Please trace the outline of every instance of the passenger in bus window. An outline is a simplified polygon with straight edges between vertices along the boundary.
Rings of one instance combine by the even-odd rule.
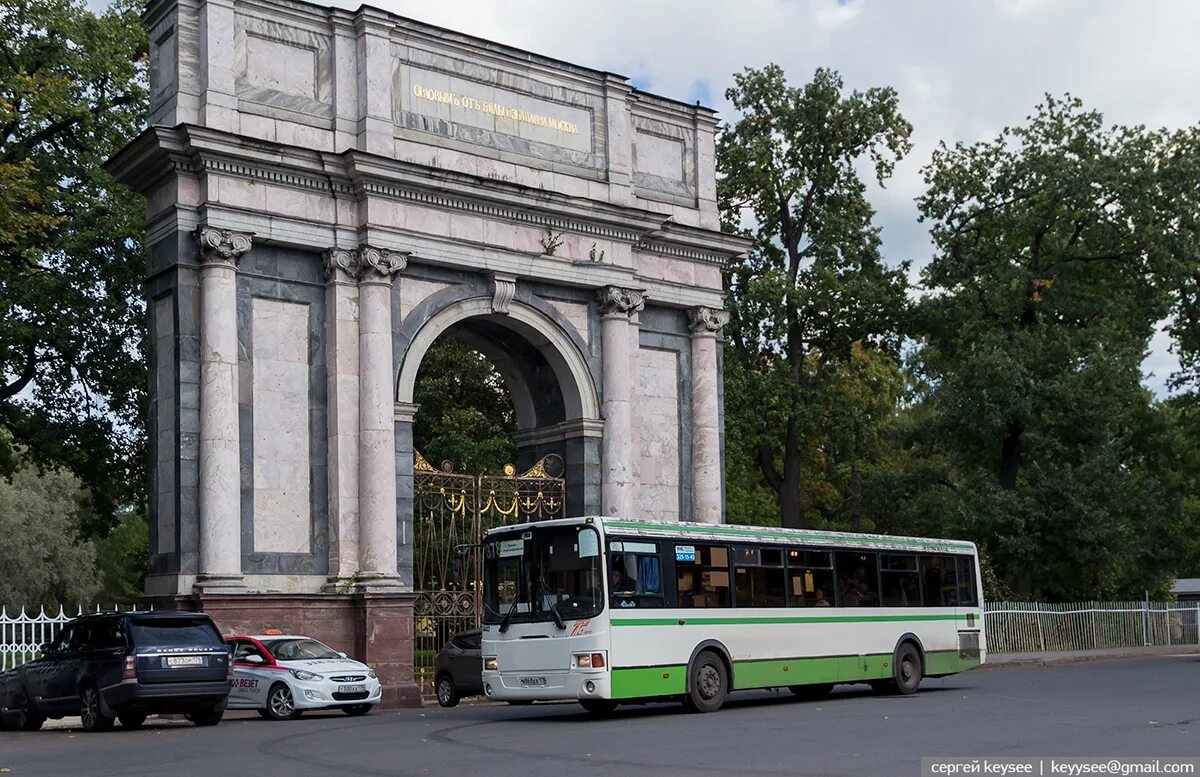
[[[625,589],[625,575],[618,558],[614,562],[611,569],[610,578],[611,589],[614,594]]]
[[[629,608],[637,606],[637,581],[629,575],[626,570],[627,565],[624,556],[614,556],[611,564],[610,583],[613,605],[618,607]]]
[[[817,588],[814,592],[812,606],[821,607],[829,607],[831,605],[827,598],[823,589]]]

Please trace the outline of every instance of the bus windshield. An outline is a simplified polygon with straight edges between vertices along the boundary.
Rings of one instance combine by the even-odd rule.
[[[599,536],[593,527],[583,525],[540,527],[530,525],[519,530],[491,536],[484,541],[484,623],[560,621],[594,617],[603,609],[602,572]]]

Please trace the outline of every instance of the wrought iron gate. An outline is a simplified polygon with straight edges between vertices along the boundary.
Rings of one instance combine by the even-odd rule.
[[[565,485],[562,459],[554,454],[544,457],[525,473],[517,475],[514,466],[506,464],[503,475],[471,475],[454,472],[452,463],[446,460],[436,469],[418,451],[414,456],[414,587],[416,591],[414,635],[415,676],[424,698],[433,698],[433,672],[435,655],[456,632],[479,627],[482,602],[482,559],[478,548],[486,530],[503,525],[565,517]]]

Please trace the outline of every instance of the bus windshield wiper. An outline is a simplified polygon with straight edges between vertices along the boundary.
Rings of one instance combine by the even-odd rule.
[[[565,622],[556,607],[556,603],[551,603],[549,608],[557,628],[564,631],[566,628]],[[546,584],[544,578],[539,571],[538,583],[540,591],[540,596],[544,597],[549,588]]]
[[[519,595],[514,597],[514,601],[503,618],[499,626],[499,633],[504,633],[508,630],[512,618],[520,601]]]

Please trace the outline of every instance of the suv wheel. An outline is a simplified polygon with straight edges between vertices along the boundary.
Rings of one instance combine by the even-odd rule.
[[[80,690],[80,711],[82,726],[85,731],[92,732],[107,731],[113,727],[115,718],[105,715],[102,711],[99,691],[93,683],[87,683]]]
[[[294,699],[290,689],[285,683],[275,683],[268,692],[266,713],[272,720],[290,720],[298,718],[301,713],[295,707]]]
[[[220,723],[223,718],[225,708],[218,706],[202,708],[194,710],[186,716],[193,724],[199,727],[215,726]]]
[[[46,716],[39,713],[32,705],[31,700],[27,694],[23,694],[19,699],[17,708],[11,714],[9,727],[16,730],[27,731],[35,731],[40,729],[46,720]],[[4,728],[2,715],[0,717],[0,731]]]
[[[127,729],[138,729],[143,725],[147,717],[146,713],[135,713],[130,712],[126,713],[118,713],[118,719],[123,727]]]
[[[435,686],[436,695],[439,705],[445,708],[455,707],[459,702],[460,698],[455,682],[449,673],[443,673],[437,678]]]

